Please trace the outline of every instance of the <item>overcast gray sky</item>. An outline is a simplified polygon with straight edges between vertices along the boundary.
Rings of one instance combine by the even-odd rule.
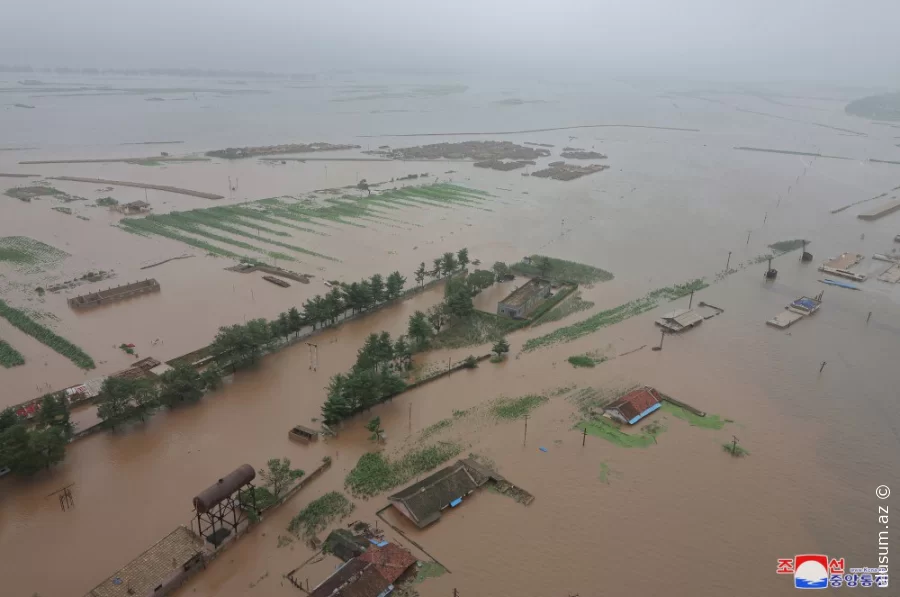
[[[0,64],[29,64],[33,66],[157,67],[192,67],[307,72],[332,68],[419,67],[544,69],[559,63],[580,71],[738,79],[797,79],[896,86],[900,77],[900,0],[502,0],[240,0],[7,0],[0,19]]]

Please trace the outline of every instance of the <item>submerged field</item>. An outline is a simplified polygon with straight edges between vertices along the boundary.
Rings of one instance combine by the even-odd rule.
[[[135,218],[124,218],[118,226],[135,234],[163,236],[219,256],[254,262],[262,257],[294,262],[301,255],[335,261],[335,258],[286,240],[296,234],[323,235],[336,223],[362,228],[372,224],[391,226],[409,223],[391,216],[391,212],[400,208],[429,206],[443,208],[457,206],[478,207],[489,195],[483,192],[451,184],[435,184],[418,187],[407,187],[365,196],[345,195],[320,199],[284,197],[270,198],[232,206],[216,207]]]

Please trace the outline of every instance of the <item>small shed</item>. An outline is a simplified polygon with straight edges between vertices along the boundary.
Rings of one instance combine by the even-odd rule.
[[[703,317],[695,311],[688,309],[677,309],[677,310],[664,314],[660,319],[656,320],[656,324],[674,333],[680,332],[700,324],[704,321]]]
[[[388,498],[392,505],[402,514],[411,520],[419,528],[423,528],[440,519],[442,510],[450,506],[455,507],[466,496],[486,482],[488,478],[470,471],[462,460],[454,464],[438,471],[421,481],[410,486]]]
[[[290,440],[296,441],[302,443],[306,443],[317,440],[319,435],[318,431],[299,425],[295,425],[289,432],[288,436]]]
[[[661,407],[661,397],[655,389],[645,386],[630,391],[605,407],[604,412],[613,419],[632,425]]]
[[[515,290],[498,303],[497,314],[506,316],[516,319],[523,319],[531,312],[544,300],[550,296],[551,290],[551,282],[540,278],[534,278]]]
[[[119,211],[127,215],[135,214],[150,213],[151,207],[148,202],[142,200],[138,200],[129,203],[123,204],[119,206]]]

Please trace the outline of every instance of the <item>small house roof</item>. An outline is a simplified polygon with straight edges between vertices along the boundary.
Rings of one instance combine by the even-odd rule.
[[[414,522],[421,528],[439,519],[441,509],[456,499],[465,496],[479,486],[462,462],[457,463],[440,470],[421,481],[412,485],[397,493],[388,497],[389,501],[402,503],[413,518]]]
[[[693,310],[685,309],[677,309],[677,310],[667,313],[662,316],[663,319],[673,321],[684,328],[695,324],[703,320],[703,317]]]
[[[310,593],[310,597],[376,597],[384,592],[389,587],[391,583],[378,573],[373,564],[355,558],[350,560],[319,585]]]
[[[379,574],[392,584],[395,581],[411,566],[418,560],[407,550],[394,543],[390,543],[380,548],[375,546],[371,547],[364,553],[357,558],[361,560],[372,563]]]
[[[627,420],[631,420],[639,416],[648,409],[659,403],[661,398],[656,390],[647,386],[635,389],[627,393],[608,405],[606,409],[617,409]]]

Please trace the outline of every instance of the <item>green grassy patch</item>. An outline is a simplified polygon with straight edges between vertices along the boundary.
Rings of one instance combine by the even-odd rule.
[[[494,401],[490,407],[490,411],[493,416],[500,419],[511,420],[520,419],[527,415],[540,406],[548,401],[547,396],[532,394],[534,395],[527,395],[516,398],[500,398]]]
[[[606,357],[593,355],[585,352],[585,354],[570,356],[567,361],[574,367],[591,368],[608,360]]]
[[[31,186],[23,186],[7,189],[4,194],[12,198],[18,199],[25,202],[30,202],[33,198],[45,196],[50,196],[54,197],[58,196],[62,197],[68,195],[62,191],[50,186],[36,185]]]
[[[430,578],[436,578],[441,576],[446,573],[446,569],[440,564],[436,562],[419,562],[414,582],[414,584],[419,584]]]
[[[746,456],[750,454],[750,452],[741,446],[730,443],[723,443],[722,446],[723,450],[728,453],[735,457],[741,457]]]
[[[784,253],[799,249],[803,247],[804,242],[808,243],[809,242],[802,239],[795,239],[789,240],[779,241],[767,246],[777,253]]]
[[[22,236],[11,236],[9,237],[0,237],[0,262],[10,263],[18,270],[27,273],[34,273],[40,270],[41,266],[54,264],[66,258],[69,254],[56,248],[31,238]]]
[[[319,532],[323,530],[331,523],[336,520],[341,520],[348,516],[356,507],[340,492],[332,491],[311,502],[292,519],[288,526],[288,531],[307,538],[313,537]]]
[[[369,497],[393,488],[419,475],[435,468],[449,459],[455,457],[462,451],[462,447],[454,443],[440,442],[436,444],[411,451],[396,460],[390,460],[381,453],[368,453],[363,455],[345,478],[345,486],[355,497]]]
[[[430,344],[430,348],[457,348],[495,342],[499,340],[512,331],[526,326],[528,322],[524,320],[516,320],[477,310],[465,318],[455,318],[439,332],[435,335]]]
[[[526,352],[559,343],[572,341],[601,329],[654,309],[664,300],[675,300],[709,285],[701,279],[696,279],[683,284],[656,289],[640,299],[633,300],[608,310],[602,311],[586,319],[571,325],[560,328],[548,334],[526,341],[522,349]]]
[[[560,320],[574,313],[590,309],[594,307],[595,303],[583,300],[580,291],[575,291],[568,300],[561,299],[550,306],[543,316],[537,317],[532,317],[531,327],[535,327],[543,324]]]
[[[687,421],[690,425],[704,428],[717,430],[723,428],[726,422],[720,416],[708,414],[704,417],[699,416],[679,406],[673,404],[667,401],[663,401],[660,410],[671,414],[677,418]]]
[[[622,432],[618,426],[612,422],[604,418],[598,418],[588,421],[583,421],[577,424],[576,428],[580,430],[586,430],[589,435],[601,438],[621,447],[630,448],[638,447],[644,448],[654,444],[655,442],[654,434],[647,433],[633,434],[629,434]]]
[[[518,274],[531,277],[538,276],[556,281],[586,284],[608,281],[614,278],[613,274],[602,269],[590,265],[539,255],[532,255],[529,263],[523,261],[511,265],[509,269]]]
[[[58,335],[48,328],[36,322],[24,312],[10,306],[0,298],[0,315],[16,328],[34,338],[60,354],[68,358],[82,369],[95,369],[95,364],[92,358],[80,348]]]
[[[0,340],[0,366],[7,368],[22,365],[25,363],[24,357],[14,348],[9,344],[1,339]]]
[[[422,430],[419,438],[423,440],[437,433],[452,426],[454,419],[446,418]],[[464,413],[466,411],[459,411]]]

